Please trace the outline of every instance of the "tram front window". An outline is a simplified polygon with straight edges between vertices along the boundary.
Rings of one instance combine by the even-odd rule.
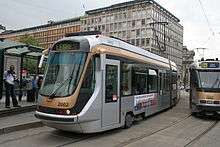
[[[220,71],[211,71],[213,72],[205,71],[198,71],[198,72],[199,88],[210,89],[220,89]]]
[[[51,52],[49,56],[45,74],[45,78],[42,85],[40,92],[41,95],[53,97],[63,97],[71,95],[74,92],[82,73],[85,62],[86,61],[87,53],[79,52]]]

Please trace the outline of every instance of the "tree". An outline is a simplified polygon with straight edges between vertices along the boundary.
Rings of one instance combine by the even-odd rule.
[[[39,44],[39,41],[34,37],[27,34],[24,35],[19,38],[19,42],[29,45],[37,46],[41,46]]]
[[[28,70],[30,74],[32,74],[36,73],[37,67],[38,66],[37,63],[37,59],[33,59],[26,57],[25,56],[24,61],[23,68]],[[34,37],[27,34],[24,35],[19,38],[19,42],[29,45],[36,46],[40,46],[39,43],[39,41]]]

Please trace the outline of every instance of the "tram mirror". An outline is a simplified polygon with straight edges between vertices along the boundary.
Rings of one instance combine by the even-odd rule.
[[[42,67],[45,57],[49,54],[49,50],[51,49],[47,49],[43,51],[42,54],[38,67],[38,68],[42,68]]]
[[[51,49],[47,49],[43,51],[42,54],[47,55],[49,54],[49,50]]]
[[[41,57],[38,67],[38,68],[42,68],[43,62],[45,58],[45,57],[44,53]]]

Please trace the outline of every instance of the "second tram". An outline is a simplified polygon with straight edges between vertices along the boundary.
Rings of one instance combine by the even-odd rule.
[[[216,112],[220,112],[220,61],[217,59],[209,59],[204,61],[204,60],[197,63],[192,64],[190,67],[190,106],[193,114],[194,113],[195,114],[199,112],[211,113]]]
[[[173,106],[176,102],[178,98],[177,89],[177,84],[178,78],[177,67],[175,63],[167,59],[149,52],[143,49],[134,46],[116,38],[101,36],[103,35],[79,35],[64,38],[55,43],[49,52],[44,79],[39,95],[37,108],[35,116],[41,120],[45,125],[62,130],[85,133],[99,132],[124,126],[126,128],[130,127],[135,117],[139,115],[145,117]]]

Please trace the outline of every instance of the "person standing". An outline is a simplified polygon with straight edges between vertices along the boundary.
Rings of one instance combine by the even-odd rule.
[[[15,66],[11,65],[9,70],[5,71],[4,74],[4,80],[6,91],[6,97],[5,106],[6,108],[10,108],[10,95],[12,98],[12,102],[14,107],[20,107],[22,106],[18,105],[18,101],[17,101],[15,93],[15,80],[17,80],[16,75],[14,71],[14,67]]]
[[[37,97],[37,88],[38,90],[37,81],[37,77],[35,74],[32,80],[32,93],[31,91],[32,95],[32,100],[30,101],[36,101]]]

